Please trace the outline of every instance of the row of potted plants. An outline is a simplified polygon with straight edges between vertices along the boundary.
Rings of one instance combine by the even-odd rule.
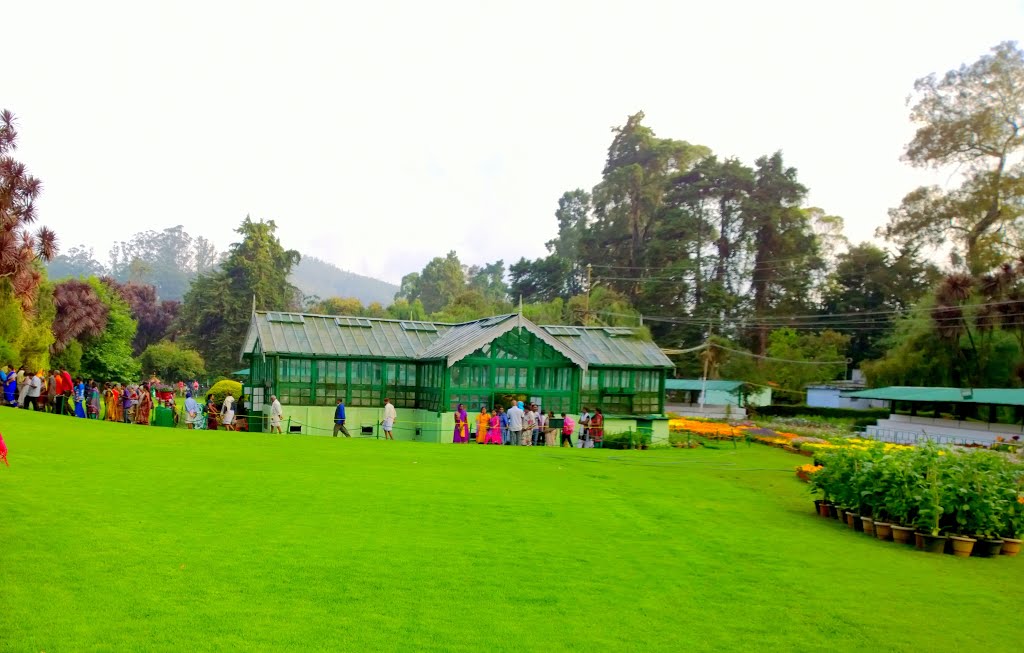
[[[957,555],[968,556],[977,549],[976,555],[1016,555],[1020,550],[1024,526],[1024,464],[1003,454],[983,449],[960,450],[944,448],[930,442],[920,446],[895,448],[865,441],[865,446],[835,448],[816,453],[816,461],[822,466],[805,474],[812,488],[823,496],[816,503],[820,514],[845,519],[850,527],[886,539],[902,542],[913,541],[926,550],[941,553],[948,547]]]

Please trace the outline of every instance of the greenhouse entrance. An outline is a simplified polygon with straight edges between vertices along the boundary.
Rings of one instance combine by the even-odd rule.
[[[516,329],[507,332],[459,361],[451,368],[448,409],[454,411],[460,402],[473,412],[481,406],[509,405],[513,399],[538,403],[544,411],[572,412],[578,409],[574,402],[575,389],[580,385],[580,371],[577,365],[527,329]]]

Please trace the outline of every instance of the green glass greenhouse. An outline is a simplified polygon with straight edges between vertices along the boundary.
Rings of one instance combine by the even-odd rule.
[[[472,415],[482,406],[509,405],[512,400],[534,401],[545,411],[577,415],[584,407],[601,407],[606,417],[606,430],[647,429],[655,440],[667,439],[667,421],[663,415],[665,378],[672,364],[655,343],[624,327],[539,326],[517,313],[456,324],[272,312],[254,312],[241,355],[251,370],[245,393],[252,398],[252,412],[258,416],[269,410],[269,395],[276,394],[284,408],[286,424],[294,431],[315,434],[331,433],[336,397],[345,399],[349,431],[376,435],[384,398],[389,397],[399,413],[394,432],[395,438],[450,442],[455,407],[462,402]]]

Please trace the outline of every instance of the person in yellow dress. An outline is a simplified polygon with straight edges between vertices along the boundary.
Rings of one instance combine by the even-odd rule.
[[[487,441],[487,434],[489,426],[490,416],[486,405],[482,405],[477,418],[477,424],[476,443],[481,444],[485,444]]]

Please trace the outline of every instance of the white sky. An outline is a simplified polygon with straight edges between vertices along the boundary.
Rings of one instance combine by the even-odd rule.
[[[811,191],[809,203],[844,217],[851,240],[869,239],[903,195],[928,177],[898,161],[911,132],[905,101],[915,78],[975,60],[999,41],[1024,37],[1024,3],[1010,1],[762,2],[532,2],[229,2],[33,2],[7,2],[0,13],[6,63],[0,78],[0,105],[18,115],[21,135],[18,156],[45,185],[40,207],[41,222],[57,229],[64,247],[86,243],[104,260],[114,238],[180,224],[226,248],[243,216],[276,219],[284,245],[392,283],[453,248],[467,264],[540,256],[556,229],[553,213],[562,191],[597,183],[614,127],[640,108],[657,134],[707,145],[721,156],[737,155],[746,162],[780,148]]]

